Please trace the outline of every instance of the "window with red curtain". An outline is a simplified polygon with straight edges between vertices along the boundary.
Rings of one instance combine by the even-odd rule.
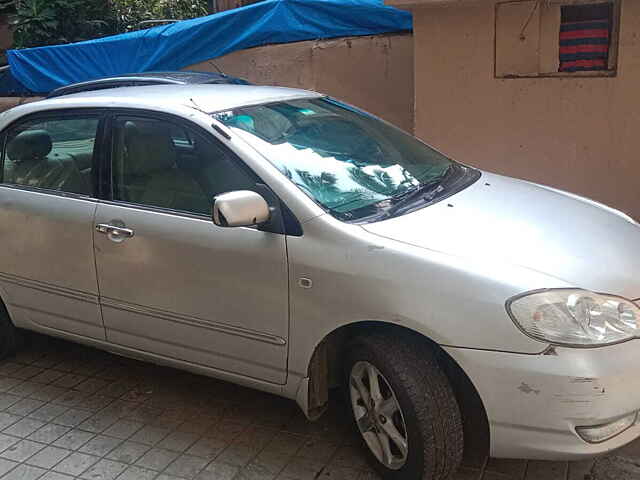
[[[608,66],[613,16],[613,4],[609,2],[584,5],[566,5],[561,8],[561,20],[559,40],[560,63],[559,72],[565,72],[608,70]]]

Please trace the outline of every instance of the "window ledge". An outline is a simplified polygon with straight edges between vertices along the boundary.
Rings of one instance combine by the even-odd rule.
[[[567,72],[534,73],[528,74],[510,74],[495,76],[498,79],[511,79],[534,78],[606,78],[617,77],[617,71],[613,70],[609,70],[607,71],[589,71]]]

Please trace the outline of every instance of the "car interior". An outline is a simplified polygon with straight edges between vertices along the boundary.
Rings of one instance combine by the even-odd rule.
[[[91,162],[93,154],[93,140],[90,145],[86,141],[84,147],[73,153],[66,152],[64,146],[60,147],[54,143],[48,131],[43,129],[30,129],[19,133],[9,140],[6,149],[6,154],[4,170],[4,182],[36,187],[90,195],[92,190],[91,181]]]
[[[213,197],[224,192],[243,189],[256,190],[257,177],[237,165],[234,157],[214,142],[179,125],[156,119],[129,117],[120,117],[115,121],[112,158],[114,199],[131,203],[209,215]],[[93,195],[93,179],[92,172],[95,140],[99,118],[82,119],[75,118],[26,123],[10,134],[6,150],[3,182],[88,195]]]

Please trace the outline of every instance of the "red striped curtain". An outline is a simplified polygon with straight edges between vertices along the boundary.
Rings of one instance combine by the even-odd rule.
[[[595,20],[568,22],[562,22],[560,29],[560,66],[559,71],[564,72],[603,70],[608,69],[608,62],[610,39],[610,20],[607,18]]]

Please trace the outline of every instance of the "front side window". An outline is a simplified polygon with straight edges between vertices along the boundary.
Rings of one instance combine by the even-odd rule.
[[[448,190],[444,180],[458,177],[462,167],[408,134],[370,115],[328,98],[304,99],[239,108],[214,114],[216,118],[243,138],[270,161],[297,186],[333,215],[345,221],[369,219],[386,215],[406,206],[434,199]]]
[[[26,121],[11,128],[7,135],[3,158],[3,183],[11,184],[86,195],[93,195],[93,162],[95,142],[100,118],[93,116],[74,116],[73,117],[53,118]]]
[[[116,119],[114,127],[112,163],[112,199],[140,205],[182,211],[195,214],[210,215],[213,197],[226,191],[255,189],[257,178],[239,165],[234,157],[215,140],[176,123],[160,119],[123,116]]]

